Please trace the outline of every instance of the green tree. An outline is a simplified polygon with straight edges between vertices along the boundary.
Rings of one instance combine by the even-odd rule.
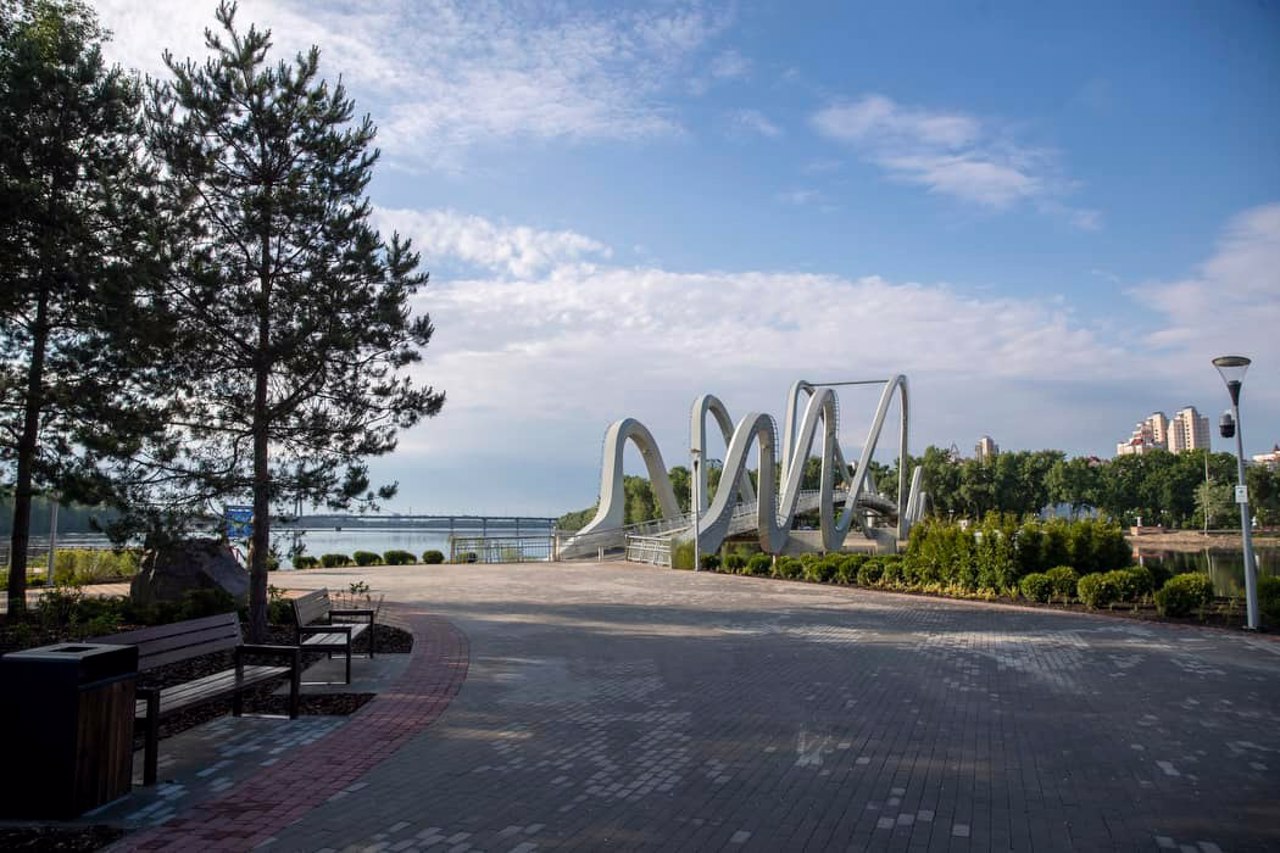
[[[138,437],[160,426],[158,398],[145,390],[166,365],[153,355],[151,290],[164,261],[152,195],[153,175],[139,154],[141,90],[135,78],[104,62],[100,50],[104,35],[91,11],[81,3],[29,0],[0,4],[0,276],[5,292],[0,304],[0,471],[12,484],[11,568],[7,587],[10,612],[23,610],[33,495],[42,489],[54,490],[64,499],[95,503],[112,497],[110,474],[117,461],[133,452]]]
[[[257,642],[266,631],[270,510],[273,502],[297,499],[341,509],[393,495],[394,485],[371,491],[365,459],[393,451],[398,432],[440,412],[445,395],[413,384],[404,371],[419,360],[434,331],[427,316],[410,319],[409,300],[427,279],[416,271],[420,259],[397,234],[386,242],[371,226],[366,189],[379,153],[371,147],[376,131],[368,117],[353,122],[354,106],[340,83],[332,86],[318,77],[320,52],[314,47],[291,62],[269,63],[270,33],[235,27],[235,5],[223,2],[216,12],[218,28],[204,34],[211,56],[203,65],[164,56],[173,79],[152,85],[147,108],[151,149],[164,165],[166,192],[186,227],[187,248],[173,286],[173,303],[180,312],[181,346],[174,353],[191,388],[185,418],[175,426],[185,440],[183,454],[169,463],[177,478],[158,496],[170,510],[206,506],[211,499],[251,496],[255,519],[250,549],[250,633]]]
[[[1070,505],[1073,518],[1086,508],[1097,507],[1099,500],[1100,462],[1087,457],[1076,457],[1069,459],[1060,459],[1053,464],[1045,476],[1045,482],[1048,501],[1056,504],[1065,503]]]

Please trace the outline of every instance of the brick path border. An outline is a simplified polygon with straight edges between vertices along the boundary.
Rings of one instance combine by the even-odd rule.
[[[469,666],[469,638],[447,619],[394,606],[393,617],[412,631],[415,643],[410,663],[397,679],[342,726],[311,745],[293,751],[218,798],[200,804],[162,826],[127,836],[111,849],[118,851],[246,851],[272,839],[275,834],[321,806],[391,755],[409,739],[422,732],[441,716],[465,681]]]

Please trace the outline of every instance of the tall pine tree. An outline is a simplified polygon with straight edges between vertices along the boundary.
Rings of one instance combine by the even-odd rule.
[[[216,13],[218,29],[205,31],[210,56],[203,64],[164,57],[173,79],[153,86],[148,105],[151,149],[163,164],[167,196],[180,208],[188,227],[186,250],[169,304],[182,316],[174,357],[187,376],[186,416],[178,425],[186,450],[170,464],[184,473],[166,500],[251,499],[255,517],[250,547],[250,632],[255,641],[265,635],[271,507],[298,500],[341,508],[393,494],[394,486],[371,493],[364,459],[394,450],[397,432],[439,412],[445,395],[414,384],[406,374],[433,335],[428,316],[410,318],[409,299],[426,280],[408,243],[394,235],[388,243],[371,227],[366,188],[378,155],[371,146],[376,131],[368,117],[353,122],[354,106],[340,83],[332,87],[318,77],[319,51],[315,48],[291,62],[269,62],[270,32],[235,27],[235,4],[222,3]]]
[[[135,78],[104,63],[99,47],[104,37],[92,13],[82,3],[51,0],[0,3],[0,282],[4,295],[0,302],[0,473],[14,492],[8,601],[11,613],[24,608],[32,496],[49,488],[68,498],[93,503],[109,499],[111,460],[129,456],[138,446],[138,436],[157,428],[160,398],[148,391],[166,368],[153,355],[153,309],[161,304],[147,285],[157,282],[164,263],[158,218],[149,190],[154,181],[141,150],[141,91]]]

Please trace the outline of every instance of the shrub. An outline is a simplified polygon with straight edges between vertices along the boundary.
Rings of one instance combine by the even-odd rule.
[[[1058,599],[1064,604],[1075,598],[1077,594],[1077,583],[1079,579],[1079,575],[1071,566],[1060,565],[1050,569],[1045,574],[1052,584],[1052,596]]]
[[[329,568],[342,567],[347,565],[351,562],[349,557],[345,554],[331,553],[320,555],[320,565],[325,568]]]
[[[878,558],[871,557],[864,560],[858,569],[856,576],[858,585],[869,587],[879,585],[884,572],[884,566]]]
[[[743,555],[737,552],[733,552],[726,555],[724,562],[724,568],[731,572],[740,572],[746,566],[747,558]]]
[[[1280,622],[1280,577],[1263,577],[1258,579],[1258,600],[1262,618],[1273,626]]]
[[[1032,601],[1044,603],[1049,601],[1054,589],[1052,580],[1046,573],[1032,573],[1023,577],[1019,584],[1019,589],[1024,597]]]
[[[295,569],[308,569],[316,567],[319,563],[317,557],[303,555],[299,555],[292,560]]]
[[[185,593],[181,601],[179,614],[174,621],[193,619],[235,611],[237,609],[234,597],[224,589],[217,587],[191,590]]]
[[[672,541],[670,554],[671,562],[671,568],[681,570],[693,570],[694,544],[692,540]]]
[[[1077,585],[1077,593],[1080,600],[1090,609],[1097,609],[1110,606],[1119,598],[1119,591],[1114,582],[1107,574],[1099,573],[1092,573],[1079,578]]]
[[[837,566],[835,581],[839,583],[852,585],[858,583],[858,573],[861,566],[866,562],[867,556],[863,554],[845,554],[840,556]]]
[[[879,582],[881,586],[893,588],[905,586],[905,572],[902,558],[897,555],[886,555],[879,558],[882,569],[882,573]]]
[[[770,574],[773,561],[771,555],[760,553],[751,556],[747,561],[742,571],[742,574],[753,576],[766,576]]]
[[[393,549],[385,552],[382,558],[384,564],[389,566],[402,565],[408,565],[416,562],[416,554],[403,550]]]
[[[1157,610],[1161,615],[1176,617],[1188,616],[1197,609],[1201,610],[1214,599],[1212,582],[1208,575],[1196,573],[1187,573],[1174,576],[1155,594],[1155,602]]]
[[[436,549],[425,550],[422,556],[422,562],[425,564],[443,564],[445,559],[443,552]]]
[[[380,555],[375,552],[362,550],[358,550],[353,553],[353,559],[357,566],[364,567],[378,565],[381,561]]]
[[[773,576],[779,578],[793,580],[803,578],[804,570],[804,565],[798,558],[787,556],[779,556],[775,562],[773,568]]]
[[[720,556],[716,553],[706,553],[701,555],[700,560],[700,567],[704,570],[708,570],[715,571],[719,569],[720,565]]]
[[[1156,588],[1154,574],[1146,566],[1133,566],[1123,570],[1128,576],[1128,590],[1133,596],[1130,600],[1137,601],[1142,600],[1153,594]]]
[[[820,583],[827,583],[835,578],[840,562],[839,555],[832,554],[805,564],[803,576],[806,581]]]

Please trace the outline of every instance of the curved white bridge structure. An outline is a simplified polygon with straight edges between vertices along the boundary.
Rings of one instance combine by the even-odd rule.
[[[594,556],[601,550],[624,546],[628,534],[684,540],[693,538],[695,523],[701,551],[716,551],[727,537],[757,530],[761,548],[768,553],[780,553],[786,545],[795,514],[819,510],[822,550],[839,551],[852,531],[884,545],[907,537],[911,524],[919,518],[924,504],[919,469],[915,470],[908,490],[905,466],[900,466],[896,503],[878,494],[868,465],[857,464],[852,474],[838,441],[839,403],[832,387],[798,380],[790,389],[780,451],[775,421],[767,414],[750,412],[734,426],[725,405],[713,395],[703,395],[694,402],[691,417],[691,447],[696,459],[704,458],[707,416],[713,416],[728,446],[719,489],[708,505],[706,465],[696,465],[698,505],[691,513],[681,514],[662,456],[648,428],[630,417],[612,424],[605,436],[600,503],[595,518],[560,546],[560,557]],[[628,440],[641,452],[663,518],[624,528],[623,454]],[[862,451],[868,461],[874,452],[895,394],[900,397],[899,459],[907,459],[909,411],[906,377],[899,374],[886,381]],[[800,484],[805,465],[820,431],[821,489],[801,492]],[[758,496],[746,469],[751,445],[759,446]],[[877,519],[896,522],[896,529],[874,526]]]

